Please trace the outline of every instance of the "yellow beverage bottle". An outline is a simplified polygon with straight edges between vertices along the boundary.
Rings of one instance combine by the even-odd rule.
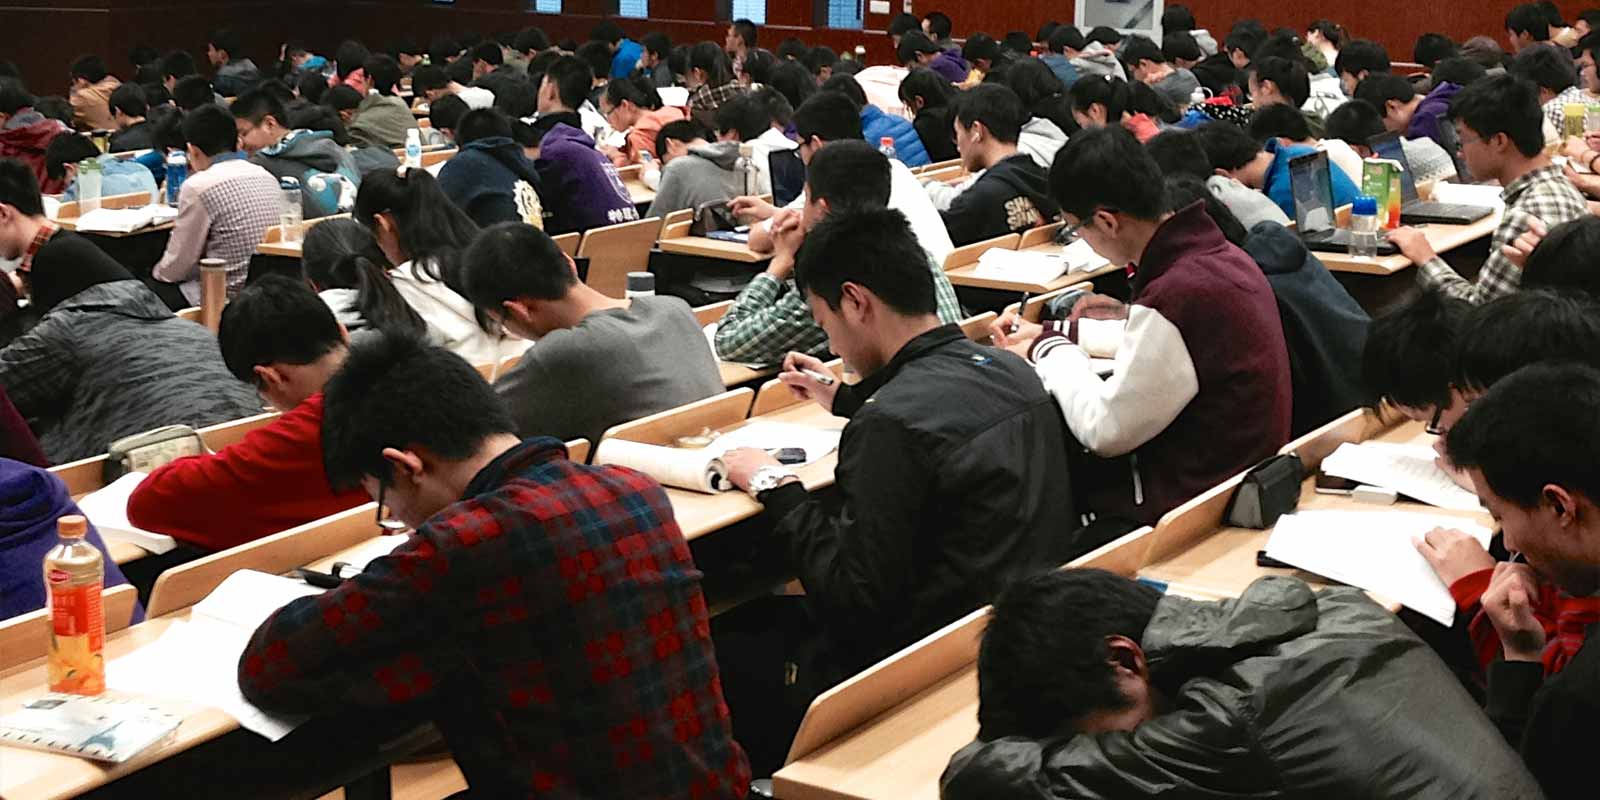
[[[84,516],[70,515],[58,519],[59,543],[45,555],[43,570],[51,613],[51,636],[47,669],[49,691],[98,696],[105,690],[105,669],[103,653],[105,633],[102,599],[104,568],[101,552],[86,540],[88,524]]]

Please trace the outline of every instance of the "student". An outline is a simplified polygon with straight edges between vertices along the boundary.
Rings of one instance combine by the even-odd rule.
[[[687,85],[691,91],[689,102],[690,115],[704,128],[711,129],[715,124],[715,111],[724,103],[748,90],[735,79],[734,69],[723,50],[712,42],[700,42],[690,50],[689,70],[685,75]],[[733,28],[729,27],[729,39],[733,39]]]
[[[759,30],[755,23],[748,19],[736,19],[727,27],[723,49],[731,60],[731,72],[738,72],[746,55],[758,48]]]
[[[1345,142],[1363,159],[1374,154],[1368,144],[1371,138],[1384,134],[1386,127],[1380,112],[1367,101],[1353,99],[1333,111],[1324,122],[1326,139],[1335,139]],[[1409,138],[1401,136],[1402,149],[1412,169],[1414,180],[1419,183],[1446,179],[1458,175],[1454,160],[1438,143],[1429,138]]]
[[[1071,61],[1087,46],[1082,34],[1075,26],[1065,25],[1057,28],[1045,42],[1045,51],[1037,58],[1048,66],[1065,87],[1069,87],[1075,83],[1079,77],[1078,69]]]
[[[902,36],[896,50],[897,61],[910,71],[920,67],[928,69],[952,84],[959,83],[965,80],[970,70],[969,65],[956,53],[941,48],[925,35],[917,31],[911,31]]]
[[[952,114],[957,145],[964,167],[971,173],[984,173],[941,214],[953,245],[960,246],[1044,225],[1055,218],[1059,209],[1047,192],[1047,174],[1030,157],[1017,151],[1017,136],[1027,115],[1015,93],[1003,86],[985,84],[965,91],[955,102]]]
[[[496,363],[527,348],[525,341],[488,334],[468,301],[460,294],[461,284],[457,278],[461,256],[479,232],[479,227],[445,196],[435,179],[425,171],[401,167],[365,175],[352,217],[370,230],[387,262],[394,265],[387,273],[395,288],[426,325],[428,340],[453,352],[474,366]]]
[[[442,67],[425,65],[418,67],[412,76],[412,89],[415,97],[420,98],[431,106],[444,96],[451,95],[459,97],[472,109],[492,107],[496,96],[487,89],[475,86],[467,86],[449,79]]]
[[[1342,171],[1355,185],[1360,183],[1363,173],[1363,157],[1353,147],[1341,140],[1331,138],[1319,139],[1312,135],[1310,123],[1305,113],[1287,103],[1271,103],[1264,105],[1259,105],[1251,116],[1248,131],[1253,139],[1264,142],[1270,139],[1279,139],[1281,144],[1297,144],[1310,146],[1328,153],[1331,166]]]
[[[882,108],[869,102],[860,82],[854,76],[840,75],[831,79],[822,87],[824,91],[836,91],[850,98],[857,107],[861,117],[863,136],[869,143],[881,146],[884,137],[892,140],[895,151],[895,158],[909,167],[924,166],[931,162],[913,124],[905,117],[886,113]]]
[[[587,99],[594,82],[594,74],[588,65],[576,57],[561,56],[549,65],[539,85],[536,100],[539,120],[544,127],[558,123],[566,124],[596,141],[605,138],[610,127],[605,119]]]
[[[819,84],[831,78],[834,65],[839,64],[839,58],[833,50],[825,46],[817,46],[812,48],[805,60],[805,65],[813,74]]]
[[[939,163],[959,158],[959,152],[956,148],[951,113],[955,91],[949,81],[928,69],[912,69],[900,86],[901,101],[914,115],[913,126],[925,148],[931,163]]]
[[[1546,118],[1554,129],[1560,132],[1563,128],[1566,103],[1587,103],[1582,89],[1578,85],[1578,72],[1569,51],[1557,47],[1546,46],[1528,48],[1517,54],[1507,69],[1510,74],[1532,82],[1538,89],[1540,103]]]
[[[668,62],[673,48],[672,41],[666,34],[659,32],[649,32],[641,40],[642,52],[639,62],[639,68],[657,88],[666,88],[676,85],[677,80]]]
[[[665,125],[657,135],[656,149],[661,150],[663,166],[656,197],[645,216],[661,218],[676,210],[699,209],[703,204],[729,200],[740,195],[742,177],[735,169],[740,157],[740,144],[737,133],[712,143],[707,141],[707,133],[690,120],[682,120]],[[743,96],[725,105],[718,111],[719,117],[725,117],[741,105],[754,103],[749,96]]]
[[[261,81],[260,71],[250,59],[242,57],[242,42],[233,31],[226,29],[216,29],[210,35],[207,46],[207,58],[216,71],[214,81],[217,91],[225,97],[232,97]]]
[[[160,70],[163,87],[170,93],[174,92],[178,82],[184,78],[196,75],[197,71],[195,60],[189,52],[181,50],[174,50],[163,56],[160,62]]]
[[[720,359],[742,363],[779,364],[790,351],[825,359],[830,351],[826,333],[816,323],[803,295],[792,282],[792,272],[805,232],[831,213],[847,214],[888,208],[893,173],[886,158],[865,141],[847,140],[823,146],[812,158],[807,170],[805,202],[802,212],[784,211],[775,221],[777,250],[765,270],[746,286],[716,328],[715,346]],[[959,302],[941,264],[929,261],[940,320],[945,323],[959,322],[963,317]]]
[[[82,130],[108,130],[116,128],[109,104],[110,95],[122,84],[117,78],[110,74],[103,59],[96,55],[84,55],[74,61],[71,68],[71,83],[69,99],[73,109],[73,125]]]
[[[535,164],[543,193],[544,230],[552,236],[639,220],[638,211],[615,168],[607,158],[597,150],[593,139],[576,128],[560,120],[573,115],[553,115],[542,119],[532,127],[536,151]]]
[[[54,138],[46,151],[46,171],[51,180],[63,180],[67,183],[59,198],[65,203],[79,199],[78,175],[80,162],[90,160],[96,161],[101,167],[100,193],[102,197],[143,192],[155,195],[158,186],[149,170],[138,162],[101,153],[97,147],[86,135],[68,132]]]
[[[207,105],[185,114],[182,125],[190,172],[179,193],[179,210],[175,226],[160,261],[151,270],[156,281],[179,284],[184,298],[191,306],[200,304],[200,259],[215,258],[225,261],[228,297],[236,295],[246,280],[250,259],[268,227],[279,224],[284,198],[277,179],[264,168],[247,160],[237,149],[238,133],[232,114],[220,107]]]
[[[1047,171],[1055,155],[1068,139],[1068,131],[1077,131],[1078,127],[1073,111],[1073,102],[1066,89],[1045,64],[1035,59],[1020,59],[1005,70],[1001,82],[1016,93],[1029,117],[1019,133],[1018,148]]]
[[[109,152],[119,153],[152,148],[154,144],[153,126],[147,121],[148,106],[143,88],[131,83],[117,87],[109,97],[115,131],[109,139]]]
[[[1459,49],[1455,42],[1442,34],[1429,32],[1419,36],[1413,48],[1413,60],[1431,70],[1443,59],[1458,56]]]
[[[741,85],[748,89],[752,89],[765,85],[769,82],[772,70],[776,68],[777,62],[770,52],[763,50],[752,50],[744,59],[739,62],[736,75]]]
[[[348,123],[348,130],[353,141],[360,145],[393,149],[404,146],[408,131],[417,127],[415,117],[405,102],[393,94],[400,77],[399,65],[387,54],[370,55],[360,68],[364,76],[357,80],[361,85],[359,89],[364,95]]]
[[[1137,82],[1131,84],[1114,77],[1088,76],[1073,84],[1069,91],[1072,99],[1072,114],[1079,127],[1087,128],[1118,124],[1133,133],[1141,143],[1148,141],[1161,131],[1157,120],[1165,121],[1163,115],[1170,115],[1173,109],[1147,86]]]
[[[516,335],[539,343],[525,352],[520,362],[494,384],[521,436],[552,436],[563,440],[582,437],[596,443],[610,427],[724,392],[716,361],[689,307],[680,298],[664,297],[609,298],[579,281],[574,264],[547,235],[530,226],[508,223],[489,228],[477,238],[462,260],[461,277],[466,295],[478,309]]]
[[[436,135],[434,141],[438,143],[456,144],[456,131],[462,120],[471,109],[459,96],[447,95],[430,104],[428,117],[431,129]]]
[[[188,112],[207,105],[222,105],[221,96],[215,92],[210,82],[202,76],[190,75],[178,81],[172,92],[174,102],[181,111]]]
[[[1196,131],[1216,174],[1234,178],[1246,186],[1266,194],[1290,220],[1296,217],[1289,163],[1293,158],[1316,152],[1313,147],[1295,144],[1284,144],[1277,139],[1269,139],[1259,145],[1236,126],[1222,122],[1212,122],[1203,125]],[[1334,207],[1351,203],[1360,192],[1355,183],[1342,170],[1329,166]]]
[[[794,121],[802,161],[808,163],[812,156],[827,143],[862,138],[860,115],[853,101],[839,92],[821,92],[808,100],[795,112]],[[929,194],[901,161],[891,160],[891,196],[887,207],[901,212],[907,219],[917,239],[935,262],[941,265],[954,246],[941,216]],[[739,197],[731,204],[733,211],[742,217],[761,221],[751,226],[750,249],[758,253],[774,252],[774,242],[770,234],[770,221],[779,209],[753,197]],[[804,196],[799,196],[787,208],[798,211],[803,208]]]
[[[241,94],[229,108],[235,122],[240,148],[250,156],[250,163],[262,167],[276,179],[293,178],[301,185],[303,218],[314,219],[340,212],[340,200],[347,182],[352,189],[359,188],[360,176],[351,153],[335,142],[332,132],[288,128],[288,116],[282,103],[270,93],[260,89],[251,89]]]
[[[1135,270],[1126,327],[1116,347],[1116,375],[1109,382],[1097,377],[1084,353],[1061,330],[1046,331],[1007,312],[993,327],[996,344],[1031,356],[1048,390],[1055,396],[1075,437],[1093,454],[1120,462],[1131,479],[1106,482],[1090,500],[1090,509],[1102,517],[1152,524],[1168,510],[1274,453],[1289,437],[1292,410],[1291,373],[1281,320],[1271,286],[1249,256],[1228,242],[1200,204],[1173,210],[1156,165],[1129,134],[1113,127],[1080,132],[1058,157],[1050,176],[1051,193],[1060,203],[1066,220],[1090,246],[1116,264],[1131,264]]]
[[[1247,76],[1248,97],[1258,109],[1274,105],[1286,105],[1297,110],[1310,107],[1311,98],[1309,76],[1303,65],[1287,58],[1268,56],[1253,61]],[[1322,121],[1331,109],[1326,103],[1319,103],[1311,114],[1320,130]]]
[[[1544,153],[1543,116],[1539,108],[1537,90],[1532,84],[1506,74],[1486,79],[1462,90],[1453,98],[1449,111],[1462,139],[1461,151],[1471,175],[1480,180],[1498,181],[1506,207],[1489,245],[1489,253],[1474,282],[1464,278],[1436,254],[1420,230],[1406,226],[1389,232],[1389,240],[1418,266],[1418,282],[1423,288],[1438,290],[1476,304],[1516,290],[1522,275],[1501,250],[1526,231],[1534,218],[1548,228],[1589,213],[1583,197]]]
[[[1272,576],[1257,579],[1238,599],[1204,603],[1160,591],[1098,568],[1043,571],[1012,585],[997,600],[978,653],[979,731],[977,740],[956,753],[941,780],[941,796],[953,800],[1007,796],[1038,798],[1114,798],[1134,796],[1157,785],[1191,796],[1358,796],[1387,799],[1537,798],[1539,788],[1498,733],[1428,646],[1390,613],[1357,589],[1342,588],[1313,593],[1300,579]]]
[[[612,20],[604,20],[593,28],[590,33],[590,39],[605,44],[612,55],[608,70],[596,74],[607,75],[612,79],[620,79],[625,78],[634,71],[645,50],[639,43],[627,38],[620,26]]]
[[[50,179],[47,172],[46,152],[51,141],[68,130],[66,125],[57,120],[46,117],[34,108],[35,99],[20,82],[14,79],[0,79],[0,158],[15,159],[27,165],[33,172],[36,181],[47,194],[58,194],[66,187],[64,178]]]
[[[438,724],[473,793],[499,797],[538,795],[572,786],[607,797],[742,797],[751,776],[744,754],[730,734],[699,576],[661,488],[629,469],[573,464],[556,439],[518,440],[508,415],[480,377],[453,355],[408,338],[386,336],[355,346],[325,390],[324,463],[335,487],[361,487],[389,503],[396,517],[417,528],[407,542],[334,590],[281,608],[256,631],[239,664],[240,689],[251,703],[272,712],[333,714],[376,705],[429,713]],[[331,609],[364,610],[355,628]],[[596,661],[593,643],[617,642]]]
[[[307,229],[303,243],[302,268],[306,280],[334,315],[337,321],[351,333],[374,330],[421,336],[426,335],[426,323],[399,292],[389,273],[389,263],[369,229],[352,219],[345,218],[326,221]]]
[[[1365,101],[1382,112],[1385,130],[1403,133],[1407,139],[1428,138],[1449,152],[1455,144],[1447,128],[1452,99],[1463,89],[1460,85],[1446,81],[1440,81],[1424,96],[1416,94],[1410,82],[1403,77],[1386,72],[1372,75],[1362,80],[1355,90],[1352,98]]]
[[[663,154],[657,152],[656,138],[663,126],[687,118],[683,108],[664,106],[654,86],[647,77],[612,80],[607,84],[599,105],[599,110],[612,129],[626,133],[624,146],[609,151],[612,163],[619,167],[642,162],[641,154],[648,153],[658,158]]]
[[[1337,77],[1336,62],[1348,37],[1344,28],[1331,20],[1319,19],[1311,22],[1306,29],[1304,39],[1307,45],[1316,50],[1325,64],[1324,68]]]
[[[739,118],[747,120],[738,127],[751,129],[758,134],[751,139],[741,134],[742,141],[750,146],[750,156],[755,168],[755,186],[765,195],[773,190],[772,157],[775,152],[798,151],[798,144],[787,132],[792,129],[795,107],[773,86],[763,86],[749,94],[749,103],[732,103],[741,110],[735,112]]]
[[[1600,219],[1590,215],[1572,220],[1552,228],[1530,247],[1522,267],[1521,288],[1547,288],[1566,293],[1579,292],[1600,300],[1600,264],[1595,259],[1600,253]],[[1527,233],[1518,239],[1529,238]]]
[[[473,47],[466,57],[471,60],[472,68],[472,80],[477,81],[498,70],[504,65],[504,58],[503,51],[497,42],[489,41],[484,41]]]
[[[1530,47],[1537,46],[1549,40],[1550,31],[1548,18],[1544,10],[1535,3],[1526,3],[1515,6],[1505,17],[1505,26],[1510,53],[1517,54]]]
[[[322,387],[345,360],[348,335],[323,302],[303,283],[283,276],[268,276],[244,289],[225,309],[217,336],[223,359],[232,375],[285,414],[218,452],[179,459],[152,471],[138,486],[127,502],[129,519],[139,528],[168,535],[205,551],[219,551],[334,514],[368,501],[361,490],[330,491],[321,448]]]
[[[1160,43],[1162,52],[1168,62],[1177,67],[1191,70],[1207,56],[1189,32],[1174,31],[1164,35]]]
[[[43,317],[35,327],[0,350],[0,381],[21,413],[31,421],[46,456],[56,464],[99,455],[117,438],[171,424],[210,425],[258,413],[261,405],[249,389],[230,380],[217,353],[213,336],[203,328],[175,317],[150,290],[85,238],[59,229],[45,218],[37,185],[26,166],[12,159],[0,159],[0,257],[21,261],[17,269],[32,306]]]
[[[1238,97],[1241,93],[1247,69],[1256,51],[1268,37],[1266,31],[1253,21],[1241,21],[1230,31],[1218,53],[1197,64],[1192,71],[1201,84],[1215,96]]]
[[[961,46],[952,40],[953,23],[950,17],[942,11],[932,11],[922,17],[921,24],[922,30],[937,44],[946,49],[959,50]]]
[[[1358,39],[1346,43],[1340,50],[1334,66],[1344,92],[1348,97],[1356,97],[1357,87],[1370,76],[1379,73],[1391,73],[1391,64],[1389,56],[1384,46],[1370,40]]]
[[[989,601],[1007,582],[1038,567],[1062,563],[1081,550],[1069,523],[1076,518],[1063,422],[1025,361],[969,341],[957,325],[942,324],[926,256],[902,216],[887,209],[829,215],[808,231],[795,268],[795,281],[835,351],[864,377],[854,386],[820,383],[810,375],[827,369],[819,359],[792,352],[779,379],[825,410],[848,419],[838,455],[839,505],[813,494],[765,451],[743,449],[724,454],[730,480],[764,505],[763,517],[777,526],[767,548],[801,580],[812,622],[795,627],[775,652],[723,652],[771,665],[767,670],[724,675],[738,735],[759,766],[778,761],[810,697]],[[771,706],[774,692],[798,701],[770,718],[741,717],[742,701]]]
[[[513,139],[511,122],[500,111],[490,108],[471,111],[462,120],[455,136],[460,149],[458,154],[445,163],[438,176],[439,187],[449,199],[481,228],[501,222],[516,221],[538,226],[544,221],[536,168]]]
[[[1125,42],[1119,54],[1132,71],[1134,79],[1148,85],[1175,107],[1184,108],[1192,102],[1192,94],[1200,85],[1198,80],[1190,70],[1171,65],[1156,42],[1142,36],[1134,36]]]

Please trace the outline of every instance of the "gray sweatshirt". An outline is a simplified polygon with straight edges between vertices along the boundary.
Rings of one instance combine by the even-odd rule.
[[[739,142],[720,142],[693,146],[689,150],[689,154],[674,160],[663,169],[656,198],[646,216],[651,217],[662,217],[673,211],[696,208],[705,203],[720,200],[728,200],[743,193],[735,167],[739,154]]]

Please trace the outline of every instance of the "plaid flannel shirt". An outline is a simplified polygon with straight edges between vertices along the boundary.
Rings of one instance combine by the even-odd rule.
[[[559,441],[543,437],[519,444],[479,472],[460,501],[431,518],[401,547],[332,591],[296,601],[279,610],[256,631],[240,663],[239,681],[246,698],[265,708],[284,712],[329,713],[346,704],[379,707],[422,702],[431,710],[476,796],[562,798],[742,798],[749,788],[749,764],[733,736],[710,637],[708,611],[691,556],[662,487],[640,473],[612,466],[587,466],[569,461]]]
[[[790,282],[780,282],[767,273],[760,273],[746,286],[718,325],[715,342],[718,357],[726,361],[750,364],[771,365],[781,363],[788,351],[800,352],[819,357],[827,357],[830,352],[827,335],[813,319],[802,293]],[[941,266],[930,260],[929,265],[933,274],[938,315],[942,323],[956,323],[962,320],[962,311],[955,292]]]
[[[1565,104],[1572,103],[1587,105],[1589,101],[1583,90],[1580,86],[1574,85],[1567,88],[1542,106],[1543,113],[1557,132],[1563,131],[1565,119]]]
[[[1518,290],[1522,272],[1503,255],[1502,247],[1509,244],[1528,229],[1530,218],[1537,217],[1549,228],[1585,215],[1589,212],[1585,199],[1565,177],[1558,166],[1548,165],[1527,173],[1512,182],[1502,193],[1505,210],[1490,242],[1488,255],[1478,275],[1476,283],[1466,280],[1438,256],[1418,265],[1418,282],[1423,289],[1440,291],[1449,296],[1479,304]]]
[[[721,106],[734,98],[746,93],[748,89],[736,81],[712,88],[709,84],[703,84],[692,91],[689,97],[689,108],[692,118],[711,130],[716,130],[715,113]]]

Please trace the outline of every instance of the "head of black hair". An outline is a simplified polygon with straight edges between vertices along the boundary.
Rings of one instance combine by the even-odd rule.
[[[1032,40],[1024,31],[1009,31],[1000,42],[1002,48],[1018,56],[1026,56],[1031,55],[1032,47]]]
[[[994,62],[1001,57],[1001,49],[999,43],[986,33],[975,33],[968,37],[962,48],[962,57],[970,63],[975,65],[982,61]]]
[[[1451,384],[1464,390],[1485,391],[1521,367],[1542,361],[1572,361],[1600,367],[1600,304],[1583,294],[1561,294],[1554,291],[1534,289],[1521,291],[1502,296],[1466,311],[1458,330]]]
[[[131,118],[144,117],[148,111],[148,104],[144,89],[137,83],[124,83],[113,91],[109,98],[108,105],[113,112],[119,111],[124,115]]]
[[[609,45],[616,45],[626,36],[620,25],[609,19],[605,19],[595,25],[591,30],[589,35],[590,41],[597,41]]]
[[[327,220],[307,229],[302,248],[302,266],[305,277],[316,290],[349,289],[357,291],[355,304],[365,328],[400,333],[425,334],[426,324],[393,285],[387,271],[390,266],[369,229],[353,219],[342,218]]]
[[[1308,24],[1306,29],[1307,33],[1316,32],[1336,48],[1341,48],[1346,36],[1345,30],[1339,24],[1327,19],[1317,19]]]
[[[646,53],[650,54],[660,59],[666,59],[672,50],[672,41],[666,34],[656,31],[652,31],[641,38],[640,43]]]
[[[936,38],[941,40],[949,38],[953,31],[953,22],[947,14],[939,11],[927,13],[923,18],[927,23],[927,30]]]
[[[749,94],[751,98],[763,108],[769,125],[781,129],[786,129],[793,123],[794,108],[783,94],[773,87],[765,86]]]
[[[1578,83],[1577,68],[1569,52],[1564,48],[1551,45],[1528,47],[1515,56],[1508,68],[1509,73],[1530,81],[1540,88],[1558,94]]]
[[[764,103],[758,101],[753,94],[745,93],[728,100],[718,107],[714,115],[717,134],[724,136],[733,133],[740,142],[752,141],[771,128],[771,118]]]
[[[457,131],[467,114],[472,110],[462,98],[454,94],[449,94],[430,104],[429,111],[430,126],[440,130]],[[465,143],[460,141],[458,132],[458,143]]]
[[[901,101],[908,109],[917,110],[935,109],[947,107],[953,100],[956,91],[947,79],[927,68],[918,68],[910,71],[900,84],[898,91]]]
[[[1262,149],[1260,144],[1242,129],[1230,123],[1217,121],[1204,124],[1194,131],[1212,167],[1230,171],[1238,170],[1255,159]]]
[[[378,214],[386,214],[393,221],[401,250],[411,262],[414,273],[438,281],[451,282],[453,265],[479,231],[478,226],[445,195],[432,175],[422,169],[375,169],[364,174],[356,200],[352,217],[372,229]]]
[[[1456,56],[1459,52],[1456,43],[1448,37],[1440,33],[1428,32],[1418,37],[1413,50],[1413,60],[1431,69],[1442,59]]]
[[[275,95],[258,87],[247,91],[238,96],[228,109],[235,119],[244,119],[255,125],[260,125],[266,117],[271,116],[282,126],[289,127],[289,120],[284,103]]]
[[[12,206],[21,214],[29,216],[42,216],[44,212],[38,179],[33,169],[22,161],[12,158],[0,158],[0,203]]]
[[[362,101],[362,96],[358,91],[351,87],[342,84],[330,88],[323,96],[322,105],[336,111],[355,110]]]
[[[518,32],[513,40],[512,48],[517,51],[526,54],[536,53],[549,48],[550,44],[548,37],[544,31],[537,27],[528,27]]]
[[[1165,185],[1172,208],[1183,209],[1197,202],[1203,203],[1206,213],[1218,227],[1229,242],[1240,248],[1244,247],[1248,234],[1246,228],[1227,206],[1209,190],[1202,178],[1189,174],[1172,174],[1165,177]]]
[[[1544,146],[1543,128],[1544,120],[1537,87],[1527,80],[1506,74],[1486,78],[1462,89],[1452,100],[1449,113],[1452,120],[1465,125],[1484,140],[1504,133],[1523,156],[1531,158],[1539,154]]]
[[[840,61],[837,55],[831,48],[819,45],[809,51],[804,60],[805,66],[815,76],[819,75],[824,68],[831,68]]]
[[[605,85],[604,94],[607,103],[614,108],[628,101],[643,110],[657,110],[664,106],[653,82],[648,76],[641,74],[628,78],[611,80]]]
[[[519,223],[501,223],[486,229],[475,238],[463,257],[460,270],[464,295],[475,307],[486,312],[500,313],[506,301],[528,298],[543,300],[561,300],[578,284],[577,274],[568,258],[549,236],[535,227]]]
[[[574,56],[588,64],[594,76],[604,77],[609,75],[613,55],[608,44],[600,41],[590,41],[583,44],[575,51]]]
[[[1161,45],[1162,52],[1166,60],[1170,62],[1183,61],[1199,61],[1203,58],[1203,54],[1197,42],[1192,34],[1186,31],[1175,31],[1164,35]]]
[[[1361,376],[1369,405],[1375,408],[1384,402],[1417,409],[1448,407],[1451,403],[1450,390],[1453,371],[1452,363],[1463,321],[1472,306],[1464,301],[1428,291],[1407,306],[1373,320],[1362,354]]]
[[[160,62],[160,67],[163,78],[170,78],[181,79],[197,73],[194,57],[186,51],[176,50],[165,55]]]
[[[781,64],[774,70],[769,82],[770,87],[782,94],[792,109],[797,108],[819,90],[814,76],[803,64],[793,61],[789,61]]]
[[[354,40],[345,40],[339,44],[335,51],[336,73],[341,82],[358,69],[363,69],[365,63],[371,54],[367,47],[361,42]]]
[[[586,99],[593,85],[594,73],[587,63],[573,56],[563,56],[550,65],[543,78],[546,82],[554,85],[560,102],[564,108],[574,110],[579,108]]]
[[[826,142],[863,138],[859,107],[847,96],[837,91],[820,91],[807,100],[795,113],[794,122],[800,142],[808,142],[814,137]]]
[[[1340,50],[1334,65],[1336,73],[1343,75],[1359,76],[1361,72],[1376,73],[1388,73],[1391,69],[1390,59],[1385,47],[1371,40],[1357,39],[1346,43]]]
[[[1551,228],[1527,259],[1522,270],[1522,285],[1524,289],[1546,288],[1563,292],[1578,293],[1600,299],[1600,217],[1585,215]]]
[[[1101,25],[1091,28],[1086,35],[1086,40],[1090,42],[1098,42],[1112,48],[1123,40],[1123,35],[1113,27]]]
[[[186,112],[183,122],[183,135],[188,144],[211,158],[237,149],[237,129],[232,115],[220,106],[209,104]]]
[[[1082,33],[1078,28],[1068,25],[1063,25],[1054,31],[1046,43],[1046,50],[1052,53],[1063,54],[1068,50],[1080,51],[1087,46],[1087,42]]]
[[[1204,181],[1213,174],[1211,163],[1197,136],[1192,132],[1180,130],[1167,130],[1159,133],[1144,144],[1145,148],[1164,175],[1170,177],[1180,175],[1191,175]]]
[[[751,84],[765,84],[769,82],[773,70],[777,67],[778,63],[772,54],[764,50],[752,50],[747,53],[739,65],[739,73],[747,78]]]
[[[867,105],[867,99],[863,88],[853,75],[841,74],[836,74],[821,85],[820,90],[824,92],[840,93],[849,98],[859,111]]]
[[[419,97],[425,97],[427,92],[445,88],[451,83],[444,70],[440,65],[418,65],[412,72],[412,92]]]
[[[912,14],[902,12],[893,17],[887,27],[886,32],[892,37],[901,36],[914,31],[921,32],[921,23],[919,18]]]
[[[74,60],[70,68],[70,76],[76,79],[80,78],[92,83],[97,83],[105,79],[109,72],[104,60],[100,55],[82,55]]]
[[[55,136],[46,147],[44,155],[47,176],[53,180],[62,180],[66,173],[65,165],[97,157],[101,152],[86,135],[68,131]]]
[[[1353,98],[1365,101],[1381,111],[1385,110],[1389,101],[1408,103],[1417,95],[1410,81],[1403,77],[1392,73],[1385,72],[1370,74],[1357,85]]]
[[[503,113],[493,108],[472,109],[460,119],[454,130],[457,144],[464,146],[478,140],[496,137],[510,138],[512,134],[510,120]]]
[[[919,30],[909,31],[902,35],[896,49],[896,58],[899,64],[909,67],[915,64],[919,55],[929,55],[938,53],[941,49],[929,37]]]
[[[1099,209],[1121,212],[1137,219],[1156,221],[1170,210],[1170,202],[1166,194],[1160,169],[1150,155],[1127,130],[1116,124],[1079,132],[1058,153],[1049,173],[1050,196],[1061,206],[1063,212],[1081,220],[1086,219]]]
[[[1123,43],[1119,56],[1124,63],[1136,67],[1141,61],[1148,61],[1152,63],[1166,63],[1167,59],[1160,46],[1146,36],[1135,35],[1130,37]]]
[[[1310,95],[1310,85],[1308,72],[1298,61],[1275,56],[1268,56],[1252,60],[1250,68],[1257,81],[1271,81],[1296,110],[1306,103]]]
[[[430,63],[435,66],[442,67],[460,54],[462,48],[458,41],[444,34],[438,34],[431,40],[428,50]]]
[[[678,141],[686,144],[709,138],[709,133],[697,122],[691,119],[681,119],[663,125],[656,135],[655,146],[658,155],[666,153],[669,141]]]
[[[886,208],[858,208],[849,214],[830,214],[807,232],[803,246],[798,254],[794,274],[796,283],[807,295],[818,297],[831,309],[839,310],[845,284],[852,283],[870,292],[891,309],[904,316],[933,315],[937,309],[933,277],[928,267],[927,255],[901,212]]]
[[[1458,56],[1441,59],[1435,66],[1430,74],[1435,86],[1447,82],[1462,86],[1468,86],[1487,76],[1487,69],[1477,62],[1467,58]]]
[[[704,71],[706,84],[715,87],[725,85],[734,81],[731,62],[721,46],[711,42],[701,42],[693,46],[690,52],[690,69]]]
[[[731,26],[735,34],[743,43],[746,48],[753,50],[758,47],[759,33],[758,26],[750,19],[741,18],[733,21]]]
[[[1251,117],[1248,129],[1251,137],[1260,142],[1275,138],[1282,138],[1294,142],[1303,142],[1311,138],[1310,127],[1305,115],[1299,108],[1284,104],[1274,104],[1263,107],[1258,107]]]
[[[1549,41],[1549,19],[1545,11],[1536,3],[1526,3],[1515,6],[1505,17],[1505,29],[1514,34],[1526,34],[1535,42]]]
[[[828,144],[817,151],[807,166],[806,177],[807,192],[811,201],[827,201],[830,213],[883,209],[887,207],[891,191],[892,173],[888,159],[877,148],[862,140],[845,140]]]
[[[1552,484],[1593,501],[1600,501],[1600,472],[1594,468],[1593,452],[1600,447],[1600,371],[1589,364],[1549,361],[1521,368],[1475,401],[1447,435],[1446,450],[1452,462],[1460,468],[1480,470],[1490,492],[1521,509],[1535,509],[1548,502],[1546,488]]]
[[[1189,7],[1181,4],[1165,5],[1160,21],[1161,27],[1164,34],[1179,32],[1186,33],[1195,30],[1198,26],[1195,16]]]
[[[344,334],[328,305],[304,282],[282,275],[267,275],[249,283],[224,308],[217,334],[219,348],[229,372],[241,382],[256,385],[255,367],[272,364],[305,365],[313,363],[344,346]]]
[[[1022,126],[1028,122],[1029,115],[1018,95],[1007,86],[985,83],[967,90],[956,97],[952,107],[952,117],[961,128],[970,129],[978,124],[982,124],[987,133],[1001,143],[1012,144],[1017,142]]]
[[[1329,113],[1324,125],[1325,137],[1341,140],[1351,144],[1363,144],[1373,137],[1384,133],[1385,129],[1381,112],[1370,103],[1356,98],[1352,98]]]

